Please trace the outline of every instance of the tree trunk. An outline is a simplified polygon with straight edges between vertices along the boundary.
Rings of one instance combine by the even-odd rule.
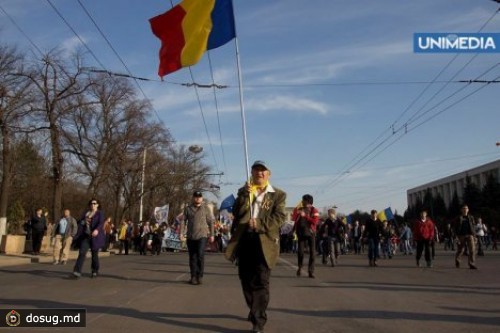
[[[63,161],[59,129],[57,125],[51,121],[50,129],[50,133],[52,152],[52,164],[53,187],[53,205],[52,210],[50,217],[52,222],[55,222],[57,217],[62,214],[62,199],[63,185],[62,181]]]
[[[4,123],[1,127],[2,137],[2,143],[3,147],[2,154],[3,159],[2,174],[1,190],[0,195],[0,236],[7,233],[7,216],[8,198],[10,190],[11,172],[11,167],[10,140],[10,132],[8,128]]]

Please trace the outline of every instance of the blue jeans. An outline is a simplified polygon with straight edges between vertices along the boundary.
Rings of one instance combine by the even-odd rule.
[[[370,261],[376,261],[379,256],[379,240],[374,238],[369,238],[368,241],[368,257]]]
[[[189,263],[190,267],[191,277],[195,277],[198,278],[203,277],[204,269],[204,257],[207,240],[208,238],[204,237],[198,240],[188,239],[187,244],[189,255]]]
[[[82,267],[84,263],[86,256],[87,252],[91,249],[91,238],[85,238],[80,242],[79,254],[73,270],[75,275],[81,275]],[[91,265],[92,273],[98,273],[99,269],[99,259],[98,255],[99,249],[95,250],[91,250],[92,256],[91,261]]]

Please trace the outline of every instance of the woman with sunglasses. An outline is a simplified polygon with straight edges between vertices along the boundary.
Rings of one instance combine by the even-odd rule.
[[[78,230],[75,239],[75,243],[79,250],[79,254],[72,273],[70,277],[76,279],[80,277],[83,264],[89,249],[91,250],[92,258],[91,263],[92,273],[91,278],[97,278],[99,270],[99,264],[98,251],[105,245],[104,218],[104,214],[100,209],[99,202],[95,199],[91,199],[88,204],[88,209],[78,223]]]

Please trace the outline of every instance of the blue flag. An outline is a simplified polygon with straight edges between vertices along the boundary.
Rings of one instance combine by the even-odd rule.
[[[232,212],[232,208],[235,202],[235,198],[233,194],[231,194],[231,195],[224,199],[221,204],[220,206],[220,210],[227,210],[228,212]]]

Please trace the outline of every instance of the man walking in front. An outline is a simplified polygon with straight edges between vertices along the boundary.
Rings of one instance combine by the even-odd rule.
[[[469,210],[467,205],[463,205],[461,211],[461,215],[456,219],[454,227],[455,234],[458,238],[458,242],[457,249],[455,257],[455,264],[456,268],[460,268],[460,260],[462,255],[464,251],[466,245],[468,249],[468,263],[470,269],[477,269],[475,262],[475,224],[474,217],[469,214]]]
[[[315,254],[316,246],[315,248],[316,229],[319,219],[319,212],[313,205],[313,197],[309,194],[303,195],[301,204],[295,208],[292,214],[292,219],[294,222],[294,229],[298,237],[298,265],[297,276],[301,276],[304,256],[305,245],[307,244],[309,248],[309,254],[308,273],[310,278],[315,278],[314,273]]]
[[[204,257],[207,239],[212,243],[214,240],[214,223],[215,219],[211,209],[204,202],[202,193],[199,191],[194,191],[192,198],[192,203],[185,208],[182,219],[183,219],[181,234],[187,236],[182,236],[182,240],[187,239],[187,244],[189,255],[189,261],[191,277],[189,281],[190,284],[195,285],[202,284],[203,280],[204,266]]]
[[[52,234],[51,236],[54,241],[53,264],[55,265],[59,264],[59,263],[63,265],[67,263],[69,253],[72,241],[78,230],[77,221],[72,217],[69,209],[65,209],[63,213],[63,217],[57,222],[55,224],[52,230]]]
[[[245,300],[249,309],[248,320],[253,323],[252,333],[262,332],[267,320],[267,315],[266,311],[270,300],[270,292],[269,288],[271,270],[275,265],[279,256],[279,231],[286,218],[285,209],[286,193],[270,184],[269,180],[271,172],[264,161],[255,161],[251,169],[252,179],[244,187],[240,188],[233,209],[234,218],[232,228],[232,237],[226,249],[226,258],[232,261],[238,260],[238,272]]]

